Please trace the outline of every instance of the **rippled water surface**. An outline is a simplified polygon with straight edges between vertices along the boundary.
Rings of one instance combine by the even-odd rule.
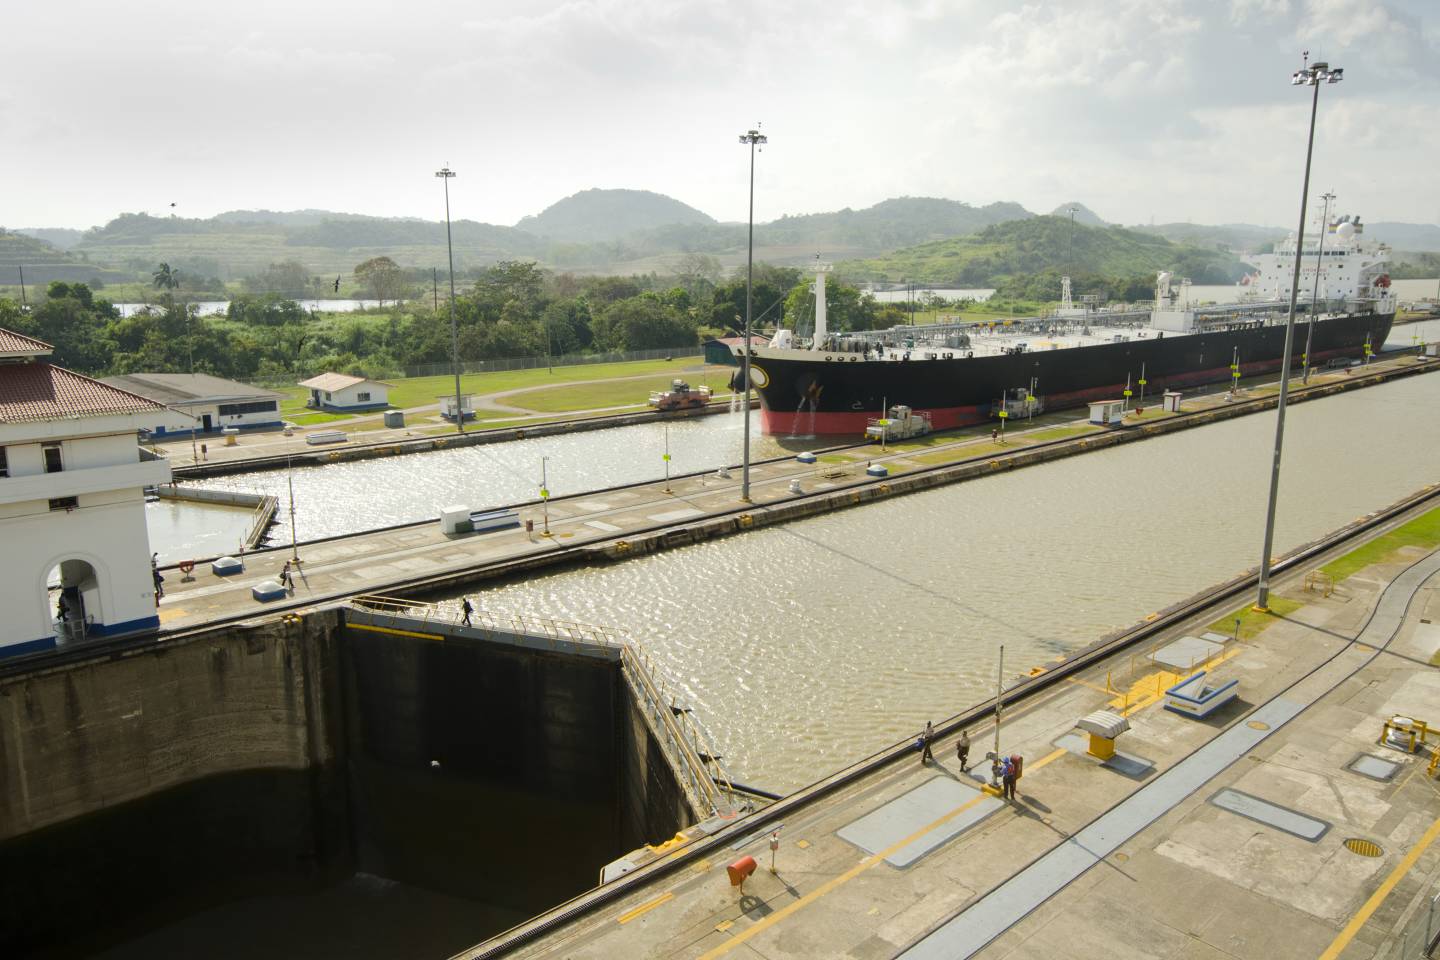
[[[479,509],[538,499],[543,460],[552,498],[608,487],[664,478],[667,428],[661,423],[554,436],[293,470],[297,537],[304,540],[436,517],[442,508],[454,504]],[[741,414],[737,412],[670,423],[667,431],[673,476],[740,462],[743,447]],[[193,486],[277,495],[288,522],[273,529],[275,540],[289,542],[287,471],[273,470],[200,481]],[[757,412],[751,414],[752,458],[757,460],[785,453],[775,441],[760,435]]]
[[[605,567],[554,574],[486,591],[479,598],[492,611],[540,613],[621,627],[649,652],[710,729],[735,778],[770,789],[791,789],[916,731],[926,719],[951,715],[994,689],[998,645],[1006,644],[1006,674],[1020,674],[1253,565],[1259,556],[1275,420],[1273,413],[1247,417],[1136,444]],[[1440,478],[1440,375],[1429,375],[1293,407],[1289,413],[1276,545],[1288,550]]]

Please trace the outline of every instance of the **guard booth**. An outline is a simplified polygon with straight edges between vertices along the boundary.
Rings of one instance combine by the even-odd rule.
[[[1112,426],[1119,425],[1123,419],[1124,413],[1124,400],[1105,400],[1103,401],[1094,401],[1089,404],[1089,423],[1104,426]]]

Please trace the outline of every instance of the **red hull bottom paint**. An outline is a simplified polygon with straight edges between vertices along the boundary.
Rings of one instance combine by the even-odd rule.
[[[762,434],[781,436],[836,435],[864,435],[870,420],[878,416],[880,411],[830,411],[816,412],[774,411],[762,407],[760,421]],[[990,404],[980,406],[970,405],[958,407],[928,409],[935,430],[944,430],[996,420],[990,416]],[[1119,383],[1063,394],[1043,396],[1047,411],[1082,406],[1092,401],[1121,398],[1125,384]],[[1164,390],[1229,380],[1231,370],[1227,366],[1166,378]],[[1281,361],[1273,361],[1242,365],[1242,376],[1248,377],[1279,370]],[[1334,351],[1316,355],[1314,363],[1319,364],[1333,356],[1349,355],[1352,351]],[[1145,397],[1145,405],[1160,403],[1159,391]],[[1298,372],[1298,364],[1292,364],[1292,376]],[[1132,404],[1139,405],[1138,397],[1132,397]]]

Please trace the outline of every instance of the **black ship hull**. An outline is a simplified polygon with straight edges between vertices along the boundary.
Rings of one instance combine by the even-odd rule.
[[[1279,370],[1286,328],[1282,325],[1250,326],[1178,336],[1158,336],[1155,330],[1124,342],[992,356],[927,359],[923,347],[916,347],[914,360],[866,359],[861,355],[814,354],[801,350],[769,351],[762,347],[752,355],[753,381],[762,401],[762,432],[773,435],[864,433],[868,419],[879,415],[883,404],[904,404],[929,413],[936,430],[989,420],[993,406],[1006,392],[1035,384],[1034,393],[1050,409],[1078,406],[1094,400],[1119,399],[1126,384],[1146,377],[1145,395],[1159,398],[1160,392],[1227,380],[1236,354],[1243,377]],[[1312,366],[1322,366],[1334,358],[1362,357],[1367,342],[1377,352],[1389,334],[1393,313],[1358,313],[1327,318],[1315,323]],[[1298,369],[1308,324],[1296,323],[1292,362]]]

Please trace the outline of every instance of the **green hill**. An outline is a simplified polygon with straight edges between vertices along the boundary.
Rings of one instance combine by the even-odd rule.
[[[858,211],[847,208],[834,212],[784,217],[756,228],[756,242],[771,246],[812,244],[818,247],[847,247],[863,253],[879,253],[930,241],[971,234],[996,223],[1033,217],[1031,213],[1016,203],[994,203],[981,207],[946,199],[919,197],[903,197],[888,200]]]
[[[26,285],[44,285],[54,280],[91,283],[98,280],[100,284],[128,279],[126,275],[90,262],[84,257],[68,253],[32,236],[0,228],[0,285],[19,284],[22,274]]]
[[[556,202],[538,214],[521,219],[515,228],[530,234],[555,240],[581,243],[615,240],[635,232],[676,224],[715,224],[713,217],[670,197],[649,191],[618,189],[588,189]]]
[[[1117,227],[1097,228],[1074,225],[1072,253],[1069,217],[1043,216],[988,226],[978,234],[919,245],[881,257],[845,262],[838,267],[850,279],[889,281],[912,280],[935,284],[963,286],[998,286],[1006,277],[1052,270],[1117,277],[1129,277],[1170,269],[1199,283],[1227,283],[1238,279],[1245,273],[1245,265],[1232,255],[1216,249],[1170,242],[1162,237]]]
[[[1051,212],[1051,216],[1069,219],[1072,207],[1076,212],[1074,219],[1077,224],[1093,227],[1104,227],[1110,225],[1082,203],[1076,202],[1067,202],[1058,206]]]

